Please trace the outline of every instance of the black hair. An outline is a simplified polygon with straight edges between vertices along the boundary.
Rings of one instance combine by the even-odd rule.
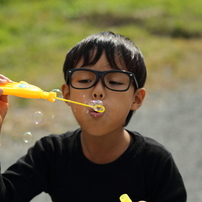
[[[86,66],[90,66],[96,64],[98,60],[99,60],[104,50],[108,61],[110,65],[113,69],[120,69],[117,64],[117,57],[118,57],[123,69],[135,74],[139,88],[143,87],[145,83],[147,75],[146,64],[145,66],[144,58],[141,52],[130,39],[119,34],[114,33],[109,31],[106,31],[94,34],[87,37],[77,44],[67,53],[65,61],[63,67],[64,78],[67,83],[67,70],[75,68],[79,61],[82,59],[84,60],[82,67]],[[134,111],[131,110],[128,115],[126,119],[125,126],[129,123]]]

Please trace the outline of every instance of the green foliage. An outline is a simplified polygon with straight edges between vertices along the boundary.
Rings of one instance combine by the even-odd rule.
[[[66,52],[76,43],[88,35],[97,32],[104,30],[111,30],[125,35],[131,38],[141,49],[144,53],[150,74],[152,78],[156,76],[159,69],[166,69],[179,79],[185,79],[189,78],[190,73],[185,74],[184,71],[175,70],[174,65],[183,66],[186,70],[186,65],[190,62],[186,60],[187,51],[195,51],[196,55],[200,55],[200,45],[202,34],[202,5],[200,0],[191,1],[187,0],[143,0],[139,1],[131,0],[110,0],[106,1],[100,0],[44,0],[0,0],[0,73],[4,74],[16,81],[25,80],[48,90],[59,87],[63,81],[62,67]],[[191,64],[198,68],[199,57],[195,57]]]

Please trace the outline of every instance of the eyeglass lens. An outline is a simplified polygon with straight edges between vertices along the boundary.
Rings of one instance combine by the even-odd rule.
[[[105,74],[103,80],[105,85],[110,89],[119,91],[123,91],[127,89],[130,84],[130,76],[122,72],[109,72]],[[76,88],[83,89],[89,88],[93,86],[97,81],[97,77],[95,73],[90,71],[80,70],[82,71],[74,71],[71,76],[71,85]]]

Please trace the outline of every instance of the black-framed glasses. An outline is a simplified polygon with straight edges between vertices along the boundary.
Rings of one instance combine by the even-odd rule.
[[[138,89],[138,84],[135,76],[132,72],[128,72],[123,70],[116,70],[102,71],[98,71],[90,69],[82,68],[76,68],[74,69],[69,69],[67,72],[67,83],[69,83],[73,88],[78,89],[88,89],[94,86],[98,81],[100,77],[102,81],[102,82],[106,88],[107,88],[113,91],[118,91],[122,92],[128,90],[132,81],[134,81],[135,88]]]

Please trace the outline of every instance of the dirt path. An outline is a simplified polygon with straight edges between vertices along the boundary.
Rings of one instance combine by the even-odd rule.
[[[201,150],[202,136],[202,128],[201,124],[202,118],[202,107],[201,103],[202,99],[202,90],[187,90],[186,88],[173,92],[156,93],[154,92],[149,94],[144,104],[141,109],[137,111],[127,128],[133,130],[135,130],[146,136],[152,137],[164,145],[172,154],[183,177],[188,194],[188,201],[202,201],[202,154]],[[62,118],[68,114],[62,109],[58,109],[59,117],[52,125],[38,126],[32,129],[36,135],[31,144],[26,144],[21,141],[14,141],[8,137],[7,133],[10,132],[8,128],[12,126],[9,122],[7,122],[4,131],[1,136],[1,142],[2,144],[0,152],[2,169],[3,172],[11,163],[13,163],[22,155],[26,152],[27,148],[31,146],[36,139],[49,134],[51,130],[61,132],[57,129],[64,131],[65,129],[70,130],[76,128],[77,124],[69,114],[68,121]],[[49,196],[42,194],[31,201],[34,202],[43,202],[51,201]],[[8,116],[10,117],[14,114],[13,110]],[[12,132],[16,132],[14,128]]]
[[[151,95],[151,99],[137,113],[133,119],[133,123],[130,124],[128,128],[137,130],[144,135],[153,138],[164,145],[172,154],[184,180],[188,195],[188,201],[202,201],[202,191],[201,193],[202,185],[202,154],[201,150],[202,136],[202,104],[201,106],[202,98],[202,91],[187,91],[184,89],[177,92],[154,94]]]

